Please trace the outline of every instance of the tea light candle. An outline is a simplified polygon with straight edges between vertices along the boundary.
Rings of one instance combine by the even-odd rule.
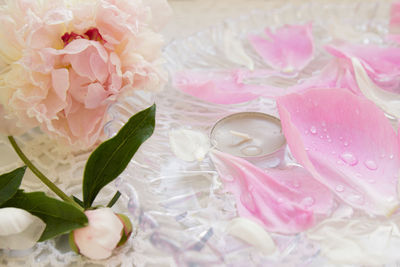
[[[281,124],[279,119],[268,114],[256,112],[243,112],[230,115],[218,121],[213,128],[211,132],[211,140],[218,150],[240,157],[258,157],[271,154],[283,147],[286,142],[282,131]]]

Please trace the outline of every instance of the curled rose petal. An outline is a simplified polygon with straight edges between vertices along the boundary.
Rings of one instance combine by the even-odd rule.
[[[352,62],[354,70],[357,83],[361,91],[365,97],[372,101],[388,114],[400,119],[400,95],[389,91],[384,90],[380,88],[373,82],[371,80],[358,59],[352,58]]]
[[[381,110],[367,99],[355,95],[343,89],[327,89],[323,90],[311,90],[301,94],[293,94],[279,98],[277,102],[283,130],[290,149],[295,158],[319,181],[328,187],[347,203],[355,207],[362,209],[371,214],[382,215],[390,215],[397,207],[399,203],[397,196],[396,187],[399,176],[400,164],[398,139],[394,130],[389,121]]]
[[[314,48],[312,32],[312,24],[310,23],[303,25],[286,25],[273,32],[269,29],[264,30],[267,36],[267,39],[257,35],[253,35],[249,36],[249,40],[252,46],[268,65],[277,70],[284,72],[297,72],[303,69],[312,59],[314,51]]]
[[[314,222],[314,213],[318,213],[325,214],[329,212],[333,202],[332,196],[328,189],[313,179],[303,168],[295,167],[289,170],[263,170],[240,158],[214,150],[211,155],[213,161],[226,189],[234,194],[239,215],[260,222],[269,231],[289,234],[301,232],[313,226]]]
[[[15,249],[17,250],[28,249],[34,246],[39,239],[45,229],[46,225],[42,220],[32,215],[28,212],[24,210],[15,208],[0,208],[0,249]]]

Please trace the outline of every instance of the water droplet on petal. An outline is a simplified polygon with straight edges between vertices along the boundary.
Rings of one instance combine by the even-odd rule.
[[[312,134],[316,134],[317,132],[317,130],[315,126],[311,126],[310,131]]]
[[[320,124],[324,127],[326,126],[326,122],[324,121]]]
[[[343,192],[344,190],[344,186],[342,185],[337,185],[335,189],[337,192]]]
[[[340,157],[343,161],[351,166],[353,166],[357,164],[358,163],[358,159],[352,154],[348,152],[347,152],[340,154]]]
[[[326,140],[330,143],[332,142],[332,139],[330,139]]]
[[[320,138],[323,139],[325,137],[322,135],[320,135]]]
[[[392,154],[388,157],[391,159],[395,158],[394,157],[394,155]]]
[[[369,179],[368,182],[372,184],[373,183],[375,183],[375,180],[373,179]]]
[[[344,143],[345,148],[346,147],[350,144],[346,141]]]
[[[366,160],[364,163],[365,167],[369,169],[370,170],[376,170],[378,167],[375,161],[371,160]]]

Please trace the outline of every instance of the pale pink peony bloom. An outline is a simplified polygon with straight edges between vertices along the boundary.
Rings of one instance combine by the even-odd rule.
[[[89,224],[88,226],[75,230],[71,234],[73,239],[71,245],[74,248],[81,254],[91,259],[100,260],[110,257],[114,249],[126,241],[132,230],[129,219],[116,214],[109,208],[102,208],[94,210],[89,210],[85,211],[85,215],[87,216]]]
[[[0,38],[0,104],[6,117],[12,118],[19,128],[30,128],[38,126],[52,137],[56,137],[82,148],[93,145],[103,133],[103,127],[107,119],[106,112],[108,107],[122,95],[130,91],[140,89],[157,91],[161,89],[166,80],[166,74],[162,67],[161,48],[163,41],[160,34],[155,32],[163,22],[157,19],[167,17],[170,11],[165,0],[144,1],[112,0],[62,1],[7,0],[0,10]]]

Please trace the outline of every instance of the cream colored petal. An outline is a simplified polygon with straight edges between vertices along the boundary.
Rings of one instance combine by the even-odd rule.
[[[244,218],[236,218],[230,222],[227,228],[227,232],[231,235],[257,248],[266,254],[272,254],[276,249],[275,243],[268,233],[261,226],[254,222],[248,219]]]
[[[359,60],[355,58],[351,58],[354,70],[357,83],[361,91],[365,97],[372,101],[384,111],[384,112],[397,118],[400,118],[400,94],[393,93],[382,89],[377,86],[369,77]]]
[[[208,152],[210,148],[210,142],[208,137],[204,133],[197,131],[182,128],[178,129],[170,130],[169,135],[169,140],[170,146],[174,154],[179,158],[185,161],[193,161],[197,160],[199,161],[203,160],[205,156]]]

